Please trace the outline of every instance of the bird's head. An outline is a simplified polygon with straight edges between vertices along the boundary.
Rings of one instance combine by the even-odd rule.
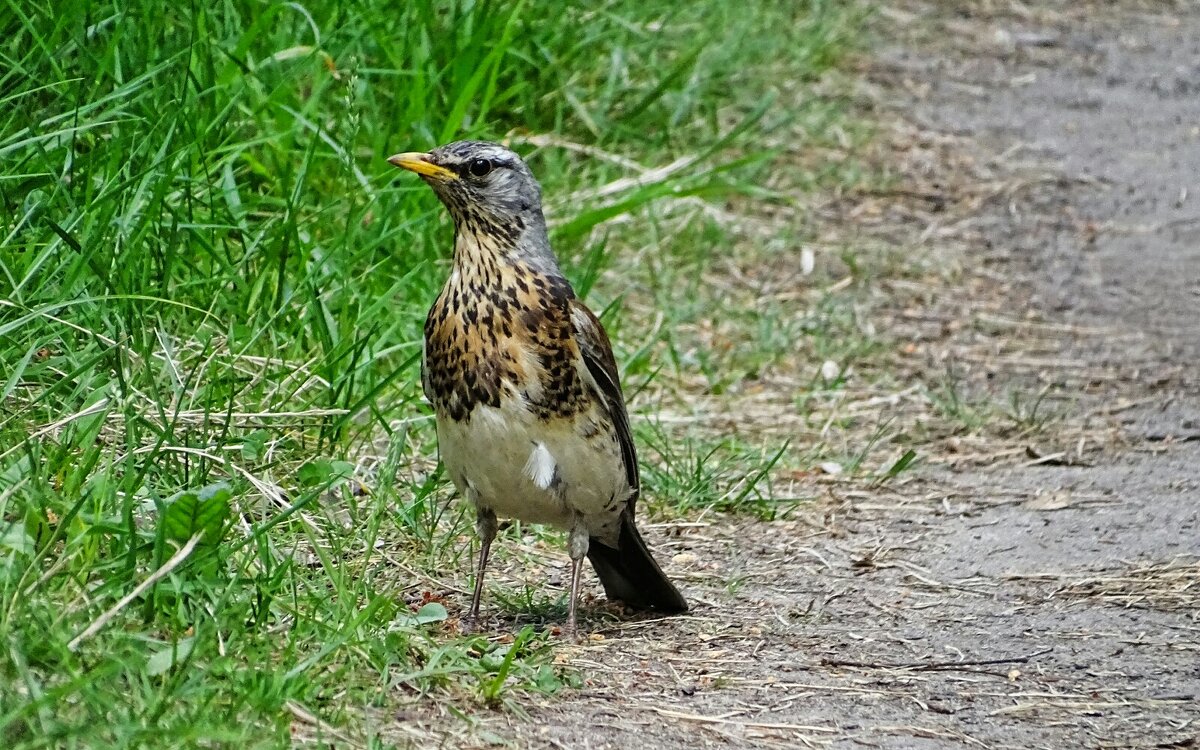
[[[492,232],[515,241],[529,229],[537,229],[544,233],[540,188],[532,173],[518,155],[499,144],[477,141],[457,141],[426,152],[399,153],[388,158],[389,163],[417,174],[431,187],[451,214],[460,232]]]

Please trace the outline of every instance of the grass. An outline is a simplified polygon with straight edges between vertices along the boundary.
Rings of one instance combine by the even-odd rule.
[[[548,0],[515,3],[294,3],[8,2],[0,10],[0,398],[0,734],[6,747],[288,746],[294,739],[379,747],[405,743],[388,729],[390,708],[435,693],[457,706],[517,704],[525,693],[553,693],[578,678],[553,663],[548,633],[524,629],[512,640],[456,637],[441,570],[466,568],[469,532],[436,465],[430,418],[418,399],[420,323],[445,273],[446,221],[430,192],[383,164],[385,154],[463,137],[513,137],[544,182],[560,256],[619,339],[630,391],[700,375],[712,390],[729,389],[787,354],[789,334],[755,314],[736,325],[752,335],[715,360],[689,334],[714,310],[712,303],[689,305],[736,227],[704,217],[733,201],[787,202],[767,178],[778,155],[841,118],[837,103],[795,96],[847,48],[857,17],[839,4],[609,2],[567,12]],[[646,454],[655,508],[679,513],[751,502],[765,514],[759,482],[780,459],[782,443],[713,445],[659,435]],[[623,188],[616,181],[683,158],[686,166]],[[629,299],[645,291],[647,303],[671,316],[652,326]]]

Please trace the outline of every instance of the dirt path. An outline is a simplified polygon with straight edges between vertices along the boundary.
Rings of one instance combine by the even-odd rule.
[[[928,128],[969,138],[980,155],[1041,166],[1066,177],[992,203],[979,211],[980,242],[966,259],[1001,280],[1002,306],[1029,324],[1011,331],[973,329],[943,342],[951,358],[962,335],[985,336],[997,357],[988,383],[1046,384],[1067,395],[1076,429],[1067,450],[1016,457],[991,468],[928,467],[917,480],[878,490],[834,489],[796,520],[772,523],[722,519],[651,533],[697,603],[693,616],[626,624],[561,657],[588,676],[581,691],[531,708],[529,718],[505,712],[474,717],[476,730],[513,747],[602,748],[742,747],[1037,748],[1191,747],[1200,743],[1200,379],[1200,177],[1200,11],[1161,14],[1002,15],[968,23],[953,12],[938,16],[947,35],[973,35],[970,45],[934,44],[883,52],[880,64],[907,81],[913,97],[903,109]],[[976,301],[964,299],[960,313],[971,318]],[[924,24],[906,11],[889,20]]]

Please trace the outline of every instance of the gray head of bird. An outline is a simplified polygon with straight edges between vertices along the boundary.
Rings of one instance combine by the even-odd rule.
[[[499,235],[496,239],[513,242],[530,233],[544,235],[545,226],[541,208],[541,189],[530,169],[516,153],[496,143],[477,141],[457,141],[426,152],[410,152],[393,155],[387,161],[393,165],[416,173],[431,187],[451,214],[460,233],[487,233]]]

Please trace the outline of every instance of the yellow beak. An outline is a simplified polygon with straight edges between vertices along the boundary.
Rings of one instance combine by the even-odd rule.
[[[457,179],[458,175],[451,170],[431,162],[428,154],[421,152],[405,152],[388,157],[387,161],[394,166],[411,171],[423,176],[444,179]]]

